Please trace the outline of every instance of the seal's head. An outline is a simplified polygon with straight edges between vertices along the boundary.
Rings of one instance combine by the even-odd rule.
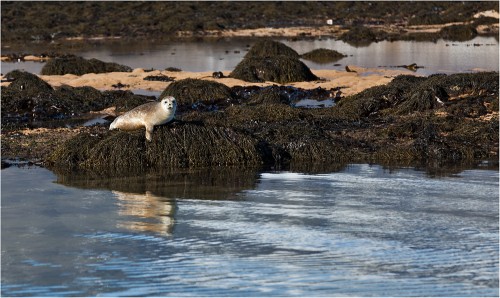
[[[160,103],[163,109],[166,111],[173,112],[171,111],[175,112],[177,105],[176,100],[175,98],[171,96],[166,96],[168,97],[163,98]]]

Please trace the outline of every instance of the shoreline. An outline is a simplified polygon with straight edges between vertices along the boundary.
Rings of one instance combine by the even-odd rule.
[[[343,34],[351,30],[344,25],[326,25],[318,24],[314,26],[271,26],[254,28],[220,29],[213,30],[207,29],[194,31],[188,30],[179,30],[170,36],[166,36],[167,39],[208,38],[278,38],[276,37],[296,39],[323,38],[327,37],[340,39]],[[473,21],[454,22],[439,24],[431,24],[411,25],[403,23],[373,24],[363,24],[363,27],[387,35],[382,40],[389,38],[390,41],[411,39],[411,36],[419,36],[424,39],[427,33],[430,41],[440,37],[439,33],[443,28],[453,26],[463,26],[474,25]],[[99,35],[80,35],[54,39],[50,40],[57,43],[62,42],[101,41],[112,41],[132,39],[141,40],[149,37],[136,37],[124,35],[113,35],[109,36]],[[481,24],[476,26],[477,34],[496,36],[500,31],[500,23],[493,23],[491,24]],[[10,47],[9,43],[14,44],[19,41],[11,40],[13,41],[3,41],[2,48],[8,49]],[[487,15],[490,17],[499,18],[498,12],[494,15]],[[150,37],[154,39],[158,39],[158,37]]]

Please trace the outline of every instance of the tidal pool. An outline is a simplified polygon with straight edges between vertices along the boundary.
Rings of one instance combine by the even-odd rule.
[[[308,174],[295,171],[259,171],[251,169],[214,169],[195,172],[153,173],[127,178],[105,178],[96,176],[59,175],[40,167],[12,167],[2,170],[1,235],[2,252],[1,267],[1,295],[6,296],[336,296],[499,296],[499,170],[476,168],[439,176],[411,168],[387,168],[377,165],[351,164],[339,167],[336,171]]]

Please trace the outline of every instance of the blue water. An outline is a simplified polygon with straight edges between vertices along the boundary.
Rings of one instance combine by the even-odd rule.
[[[217,170],[195,173],[155,174],[127,179],[97,179],[93,177],[58,176],[46,169],[10,167],[1,171],[2,201],[2,226],[1,295],[7,296],[325,296],[499,296],[499,170],[472,169],[441,176],[409,168],[387,169],[379,165],[351,164],[338,171],[321,174],[305,174],[297,172],[263,172],[237,169],[233,171]]]

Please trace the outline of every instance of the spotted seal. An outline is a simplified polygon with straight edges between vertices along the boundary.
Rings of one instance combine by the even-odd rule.
[[[171,96],[167,96],[159,102],[152,102],[141,105],[116,118],[111,124],[109,128],[111,130],[118,129],[126,131],[136,130],[145,127],[146,131],[145,135],[148,142],[152,140],[153,127],[157,125],[162,125],[174,119],[177,106],[176,99]]]

